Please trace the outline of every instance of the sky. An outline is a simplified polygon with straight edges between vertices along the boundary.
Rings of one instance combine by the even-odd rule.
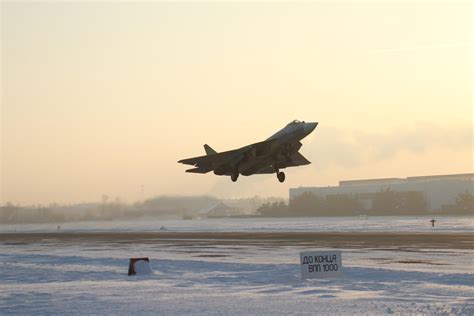
[[[196,2],[5,2],[1,4],[1,135],[0,204],[8,202],[20,204],[76,203],[99,201],[103,195],[131,202],[159,195],[211,195],[227,198],[258,196],[287,196],[290,187],[337,185],[339,180],[473,172],[473,78],[474,6],[471,1],[420,1],[234,2],[230,3]],[[184,173],[187,166],[176,163],[180,159],[203,155],[205,142],[218,151],[229,150],[266,139],[293,119],[320,122],[315,131],[303,141],[301,152],[312,165],[286,169],[286,181],[281,185],[273,174],[242,177],[235,184],[227,177]]]

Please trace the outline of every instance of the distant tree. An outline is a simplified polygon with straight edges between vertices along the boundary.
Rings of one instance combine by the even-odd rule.
[[[184,211],[191,214],[203,209],[208,209],[221,201],[216,198],[208,196],[159,196],[154,198],[145,200],[141,206],[145,214],[151,216],[167,214],[176,214],[180,211]]]
[[[400,201],[399,197],[396,191],[394,191],[389,188],[376,192],[374,195],[371,212],[371,214],[384,215],[396,215],[401,208]]]
[[[102,202],[101,217],[105,217],[105,211],[108,199],[109,199],[108,195],[104,194],[102,196]]]
[[[362,207],[358,200],[355,196],[347,194],[337,194],[335,195],[330,195],[326,196],[326,216],[352,216],[361,212]]]
[[[280,202],[269,203],[265,203],[260,206],[257,210],[257,212],[263,216],[289,216],[288,207],[283,201],[278,201]]]
[[[289,207],[290,214],[294,216],[351,216],[359,213],[362,208],[357,197],[349,194],[340,194],[328,195],[324,197],[309,192],[305,192],[290,200]]]
[[[378,192],[373,195],[373,200],[372,207],[369,214],[376,215],[423,215],[427,214],[428,204],[422,192],[416,191],[394,191],[389,188]]]
[[[455,208],[457,212],[457,213],[466,214],[474,214],[474,196],[470,193],[467,191],[464,192],[459,194],[456,199]]]
[[[10,202],[7,202],[4,206],[0,207],[0,219],[2,223],[6,223],[16,221],[17,219],[17,213],[20,208],[19,206],[16,206]]]
[[[106,204],[109,198],[108,195],[104,194],[103,194],[101,198],[102,200],[102,204]]]
[[[402,193],[402,206],[400,212],[404,215],[416,215],[424,213],[428,210],[428,204],[422,192],[416,191],[408,191]]]
[[[310,192],[304,192],[290,200],[289,204],[289,208],[290,212],[293,216],[302,216],[323,215],[327,212],[326,200],[322,197],[316,195]]]

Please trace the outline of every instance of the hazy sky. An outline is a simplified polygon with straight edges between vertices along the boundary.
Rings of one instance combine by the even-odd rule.
[[[263,196],[287,196],[289,187],[333,185],[345,179],[473,172],[473,77],[474,7],[472,2],[391,1],[353,2],[328,1],[312,3],[105,3],[1,2],[1,203],[70,203],[99,200],[103,193],[129,202],[161,194],[210,194],[224,197]],[[309,166],[286,169],[287,181],[281,185],[274,175],[242,177],[234,184],[225,176],[187,174],[177,160],[204,154],[202,144],[207,143],[218,151],[228,150],[265,139],[293,119],[321,122],[315,132],[303,141],[302,153],[313,163]]]

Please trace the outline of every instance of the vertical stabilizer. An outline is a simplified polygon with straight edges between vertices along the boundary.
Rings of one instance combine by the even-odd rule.
[[[204,147],[205,151],[207,155],[217,154],[218,153],[209,146],[210,145],[205,144]]]

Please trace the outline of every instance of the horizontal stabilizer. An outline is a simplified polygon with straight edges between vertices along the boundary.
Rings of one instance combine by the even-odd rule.
[[[205,144],[204,147],[206,154],[209,155],[217,154],[218,153],[209,146],[210,145]]]
[[[311,162],[306,159],[301,153],[298,152],[294,154],[291,157],[292,164],[289,165],[292,166],[290,165],[294,166],[307,165],[311,163]]]
[[[191,173],[204,173],[202,174],[209,172],[210,170],[203,168],[192,168],[194,169],[190,169],[186,170],[186,172]]]

